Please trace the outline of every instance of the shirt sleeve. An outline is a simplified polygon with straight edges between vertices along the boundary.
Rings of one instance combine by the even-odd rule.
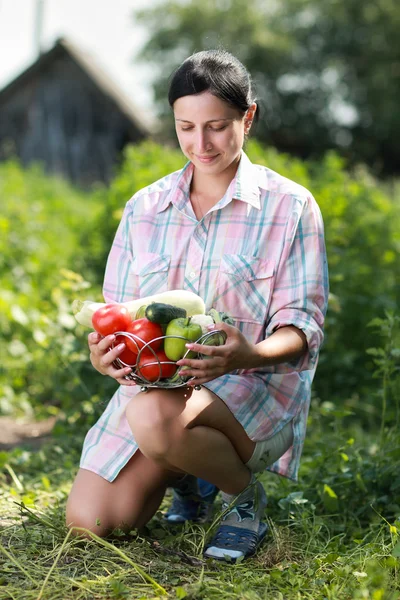
[[[117,229],[111,249],[108,256],[105,272],[103,287],[103,295],[106,302],[116,302],[121,303],[134,299],[134,285],[132,265],[134,259],[129,231],[132,218],[132,205],[129,201],[125,207],[121,220]]]
[[[271,369],[276,373],[284,373],[314,369],[316,365],[320,348],[323,341],[323,330],[328,298],[328,272],[322,215],[314,198],[310,195],[303,204],[300,210],[293,210],[288,222],[285,243],[276,273],[274,290],[272,295],[266,331],[266,338],[282,326],[292,325],[303,331],[307,339],[307,351],[299,358],[290,362],[276,365]]]

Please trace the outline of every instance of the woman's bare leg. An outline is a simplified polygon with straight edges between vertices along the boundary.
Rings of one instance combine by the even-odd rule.
[[[140,393],[131,400],[127,407],[127,418],[135,438],[143,454],[166,469],[179,469],[213,483],[228,494],[239,494],[249,483],[251,475],[245,464],[252,455],[255,445],[221,399],[205,388],[195,391],[180,388],[173,390],[154,389],[145,393]]]
[[[166,489],[176,478],[178,473],[189,473],[207,480],[228,494],[239,494],[250,482],[250,473],[245,464],[253,453],[255,443],[250,440],[244,430],[223,402],[206,388],[196,391],[184,389],[173,390],[152,390],[146,393],[140,393],[127,405],[127,417],[136,440],[140,448],[112,483],[90,471],[81,469],[77,476],[68,499],[66,521],[68,526],[83,527],[103,537],[116,528],[127,530],[141,527],[149,521],[159,507]]]
[[[89,530],[102,537],[119,527],[125,531],[144,526],[156,512],[163,498],[167,486],[172,483],[176,475],[145,457],[141,452],[137,451],[112,483],[93,472],[83,469],[79,470],[68,499],[66,511],[66,522],[69,527],[81,527]]]

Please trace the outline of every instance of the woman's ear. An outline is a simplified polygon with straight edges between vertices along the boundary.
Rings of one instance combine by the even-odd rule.
[[[249,132],[255,115],[257,110],[257,104],[253,103],[248,109],[245,114],[244,122],[245,134],[247,135]]]

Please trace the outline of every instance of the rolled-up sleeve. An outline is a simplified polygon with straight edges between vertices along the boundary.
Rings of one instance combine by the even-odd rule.
[[[310,370],[315,366],[324,335],[323,330],[328,298],[328,273],[323,222],[320,210],[314,198],[311,195],[296,204],[297,210],[293,210],[287,225],[285,243],[276,272],[274,289],[271,300],[266,331],[266,338],[280,327],[292,325],[303,331],[307,340],[307,351],[297,360],[277,365],[271,369],[276,373]]]
[[[132,268],[133,258],[133,254],[131,240],[129,232],[132,215],[132,206],[131,201],[126,204],[121,220],[117,229],[111,249],[108,256],[105,272],[103,287],[103,295],[106,302],[116,302],[121,303],[134,299],[134,285]]]

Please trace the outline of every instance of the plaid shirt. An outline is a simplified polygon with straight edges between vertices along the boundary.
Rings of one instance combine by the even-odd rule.
[[[289,451],[268,469],[296,481],[305,435],[311,388],[323,335],[323,326],[328,294],[328,278],[322,218],[317,204],[308,190],[265,167],[253,164],[243,152],[237,173],[222,199],[198,222],[188,196],[194,167],[190,162],[181,170],[167,176],[136,193],[127,204],[110,252],[106,270],[103,292],[106,302],[122,302],[173,289],[189,289],[203,298],[207,309],[212,307],[228,313],[249,341],[257,344],[283,325],[294,325],[306,334],[309,349],[300,359],[273,367],[234,371],[204,385],[222,398],[253,441],[268,439],[291,421],[293,425],[294,441]],[[141,388],[121,386],[114,395],[100,419],[86,435],[80,467],[91,470],[112,481],[138,448],[125,417],[125,406]]]

